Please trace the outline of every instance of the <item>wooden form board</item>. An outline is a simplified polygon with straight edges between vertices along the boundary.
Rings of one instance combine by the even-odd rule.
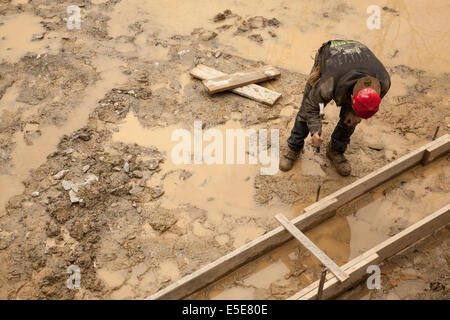
[[[333,216],[335,210],[350,201],[421,162],[426,150],[439,150],[443,153],[435,152],[435,158],[446,153],[443,147],[450,144],[450,135],[447,134],[406,155],[345,187],[337,191],[304,209],[304,213],[290,221],[302,232],[308,230]],[[273,230],[201,268],[193,273],[178,280],[148,298],[149,299],[181,299],[210,284],[248,262],[257,258],[266,252],[279,246],[293,237],[282,227],[278,227]]]
[[[272,90],[266,88],[255,84],[250,84],[245,86],[236,88],[231,90],[232,92],[242,96],[256,101],[268,105],[273,106],[276,102],[281,96],[281,94]],[[226,75],[227,74],[222,72],[206,66],[200,64],[190,71],[190,73],[192,76],[201,80],[205,80],[215,78]]]
[[[334,297],[367,277],[367,267],[374,264],[378,264],[432,233],[450,223],[450,203],[444,207],[440,209],[392,237],[369,250],[342,266],[349,276],[348,281],[340,282],[334,275],[329,275],[324,285],[322,296],[325,299]],[[312,284],[288,299],[297,300],[295,299],[308,300],[315,299],[317,295],[319,280]]]
[[[282,214],[275,215],[275,217],[285,229],[291,233],[293,237],[294,237],[309,251],[330,271],[342,282],[348,279],[350,277],[331,259],[319,248],[305,235],[298,229]]]
[[[226,91],[239,87],[268,80],[273,79],[280,76],[281,74],[278,70],[271,66],[266,66],[260,69],[257,69],[244,72],[238,72],[231,74],[225,75],[210,79],[203,80],[203,84],[207,89],[210,94]]]

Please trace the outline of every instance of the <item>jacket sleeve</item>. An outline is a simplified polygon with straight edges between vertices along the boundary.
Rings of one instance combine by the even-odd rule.
[[[312,136],[316,132],[321,132],[321,126],[320,109],[319,104],[323,103],[325,107],[332,98],[333,90],[333,78],[329,77],[328,79],[321,78],[311,89],[307,94],[304,101],[305,115],[307,123],[308,128]]]
[[[391,84],[390,76],[389,75],[387,71],[386,70],[380,80],[380,84],[381,88],[380,93],[380,98],[382,98],[386,95],[390,88]]]

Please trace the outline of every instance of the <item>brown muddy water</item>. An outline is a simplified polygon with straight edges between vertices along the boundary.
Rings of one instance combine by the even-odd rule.
[[[400,14],[381,9],[381,29],[368,30],[366,22],[369,17],[366,9],[375,3],[369,0],[357,1],[335,1],[331,2],[313,1],[279,1],[271,0],[262,2],[257,0],[242,1],[236,0],[212,1],[203,0],[187,1],[165,1],[163,6],[157,1],[124,0],[116,6],[109,22],[109,33],[114,37],[131,33],[127,26],[133,21],[148,18],[148,22],[143,23],[149,27],[149,34],[155,32],[162,34],[188,34],[195,28],[202,27],[211,31],[221,25],[234,23],[232,17],[219,24],[212,22],[213,15],[228,9],[242,17],[261,16],[269,18],[276,16],[282,23],[275,38],[263,33],[264,46],[249,40],[246,36],[236,37],[232,36],[232,28],[221,33],[218,40],[223,44],[229,46],[236,54],[249,59],[263,61],[307,74],[311,67],[311,56],[320,45],[330,39],[347,39],[361,40],[376,52],[383,60],[390,64],[404,64],[427,70],[435,70],[450,71],[450,58],[440,53],[450,50],[448,41],[441,41],[449,36],[449,29],[447,21],[450,4],[447,0],[438,0],[431,3],[420,0],[377,1],[377,5],[381,8],[387,6]]]
[[[448,195],[450,183],[448,168],[449,161],[448,157],[439,159],[434,163],[426,167],[418,166],[406,172],[343,206],[336,210],[336,215],[305,233],[311,240],[340,266],[444,206],[448,203]],[[319,261],[294,239],[240,268],[211,285],[188,297],[196,299],[276,299],[287,292],[295,293],[319,278]]]

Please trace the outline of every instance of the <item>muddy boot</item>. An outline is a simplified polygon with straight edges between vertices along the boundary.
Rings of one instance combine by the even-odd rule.
[[[343,176],[349,176],[351,172],[351,168],[350,164],[343,154],[339,154],[334,152],[331,148],[331,142],[327,147],[327,153],[326,151],[327,156],[335,166],[338,173]]]
[[[301,152],[301,151],[296,152],[292,150],[288,147],[287,146],[285,150],[283,150],[282,155],[280,159],[279,168],[282,171],[288,171],[291,169],[298,158]]]

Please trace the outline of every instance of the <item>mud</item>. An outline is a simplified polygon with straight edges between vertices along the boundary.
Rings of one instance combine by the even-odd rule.
[[[303,1],[292,3],[225,1],[214,3],[202,1],[166,1],[164,6],[155,1],[80,1],[82,20],[81,30],[67,30],[66,23],[68,1],[0,1],[0,299],[105,299],[144,298],[277,226],[273,216],[281,211],[291,219],[315,200],[317,186],[321,183],[323,197],[429,141],[439,124],[439,135],[448,133],[449,87],[448,61],[440,53],[448,49],[448,42],[440,41],[448,31],[445,16],[449,9],[446,1],[435,1],[424,10],[422,1],[388,3],[397,13],[383,10],[382,18],[387,27],[373,32],[373,37],[366,38],[366,1],[351,3],[340,1],[325,5]],[[174,166],[170,158],[170,133],[177,128],[192,128],[194,120],[202,120],[204,128],[231,128],[280,129],[280,142],[284,142],[292,126],[315,50],[326,40],[336,38],[356,38],[367,43],[387,66],[393,78],[393,85],[377,116],[359,125],[348,151],[353,168],[352,176],[340,178],[323,153],[316,156],[308,142],[302,158],[290,172],[267,176],[259,175],[259,167],[252,165],[227,165],[222,168],[193,165]],[[240,286],[226,285],[204,296],[209,298],[258,297],[281,298],[317,277],[313,263],[307,268],[297,263],[299,252],[294,241],[256,266]],[[280,101],[272,108],[227,92],[209,97],[199,81],[190,78],[187,73],[199,62],[228,73],[253,68],[269,63],[281,68],[282,78],[262,85],[282,93]],[[329,254],[340,263],[389,234],[387,219],[383,221],[372,237],[360,241],[360,229],[372,228],[367,216],[381,219],[369,205],[352,218],[339,215],[310,236],[322,246],[331,248]],[[417,204],[427,208],[442,203],[439,188],[448,189],[448,182],[430,180],[430,188],[438,188],[436,199],[416,184],[408,191],[402,185],[385,197],[403,199],[402,191],[424,194],[424,202]],[[426,274],[425,288],[449,269],[437,259],[435,263],[422,263],[418,272]],[[66,288],[67,268],[72,265],[80,266],[81,290]],[[329,138],[338,118],[339,109],[331,103],[326,109],[325,137]],[[422,258],[437,250],[445,251],[446,242],[436,240],[431,247],[426,246],[416,255]],[[396,206],[400,221],[411,224],[418,216]],[[423,298],[430,297],[420,282],[402,284],[418,289]],[[423,175],[435,178],[433,171]]]

